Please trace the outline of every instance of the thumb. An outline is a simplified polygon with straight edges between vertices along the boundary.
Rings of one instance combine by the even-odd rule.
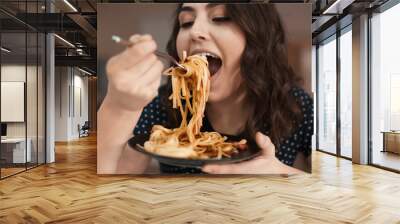
[[[272,156],[275,157],[275,147],[270,138],[260,132],[257,132],[256,135],[256,142],[259,147],[260,147],[261,151],[261,156],[270,157]]]

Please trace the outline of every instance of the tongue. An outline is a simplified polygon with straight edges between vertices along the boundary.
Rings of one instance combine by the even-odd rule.
[[[222,64],[222,61],[220,59],[211,57],[207,57],[209,72],[210,70],[210,75],[213,76],[220,68]]]

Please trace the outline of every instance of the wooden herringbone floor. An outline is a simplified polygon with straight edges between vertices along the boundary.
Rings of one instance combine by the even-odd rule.
[[[367,166],[353,165],[351,162],[318,152],[313,152],[313,174],[287,177],[274,176],[216,177],[162,177],[100,176],[96,175],[96,139],[92,137],[80,141],[57,145],[56,163],[40,167],[4,180],[0,182],[0,223],[178,223],[374,223],[400,223],[400,175]]]

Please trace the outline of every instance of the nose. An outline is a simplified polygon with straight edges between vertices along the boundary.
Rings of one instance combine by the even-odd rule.
[[[209,39],[209,36],[207,27],[206,23],[202,22],[200,19],[196,19],[194,22],[194,23],[191,28],[190,34],[193,41],[203,41]]]

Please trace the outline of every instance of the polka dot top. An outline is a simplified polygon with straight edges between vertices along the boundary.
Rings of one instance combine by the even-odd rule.
[[[311,141],[313,133],[313,100],[303,89],[297,88],[292,91],[292,92],[300,104],[304,116],[302,121],[292,135],[282,140],[278,150],[276,150],[276,157],[282,162],[287,165],[292,166],[296,158],[297,153],[299,152],[303,153],[306,158],[311,154]],[[167,115],[166,108],[161,105],[159,96],[158,96],[144,108],[137,124],[133,131],[133,135],[144,134],[150,134],[153,125],[158,124],[165,126],[167,122]],[[201,170],[196,168],[186,168],[160,163],[160,169],[161,173],[201,173]],[[203,124],[202,131],[213,131],[206,115],[203,120]],[[264,130],[263,133],[267,135],[269,134],[269,130]]]

